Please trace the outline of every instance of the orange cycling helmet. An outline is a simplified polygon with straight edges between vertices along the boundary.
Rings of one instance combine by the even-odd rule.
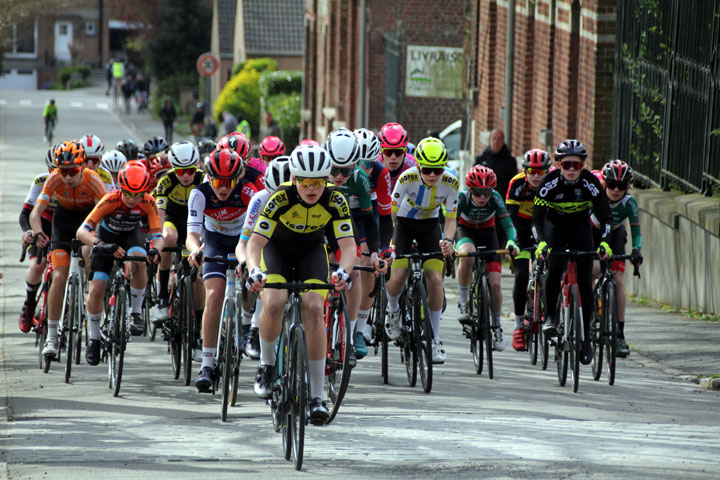
[[[125,163],[118,173],[118,180],[122,190],[135,193],[144,192],[148,189],[150,182],[150,175],[146,167],[141,161],[132,160]]]
[[[85,162],[86,156],[82,143],[76,140],[69,141],[66,141],[58,146],[55,150],[54,157],[57,166],[62,167],[70,167],[75,165],[79,165]]]
[[[493,170],[487,167],[480,165],[476,165],[467,172],[465,179],[466,187],[473,188],[494,188],[497,184],[497,179]]]

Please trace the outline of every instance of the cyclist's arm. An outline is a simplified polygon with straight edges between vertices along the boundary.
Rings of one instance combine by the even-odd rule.
[[[444,222],[443,237],[452,241],[454,240],[456,230],[457,220],[454,216],[452,217],[446,216]]]
[[[379,215],[379,224],[380,246],[381,250],[383,251],[388,249],[392,238],[393,232],[393,224],[391,214],[385,215]]]
[[[592,209],[599,221],[602,234],[600,242],[609,242],[612,229],[612,215],[608,199],[604,189],[597,178],[592,173],[585,171],[590,182],[595,188],[590,188],[592,205]]]
[[[397,217],[399,210],[401,204],[407,192],[407,188],[408,182],[403,182],[403,173],[396,183],[392,193],[391,212],[391,216],[393,224],[397,221]]]
[[[27,231],[32,229],[30,222],[30,217],[33,207],[25,204],[22,209],[19,216],[19,223],[21,228],[23,232],[27,232]]]
[[[351,272],[355,264],[357,256],[357,246],[353,236],[336,239],[341,252],[341,259],[338,265],[347,272]]]
[[[43,202],[36,203],[31,212],[29,218],[30,226],[33,232],[36,233],[42,232],[42,213],[47,209],[48,203]]]
[[[379,243],[378,226],[373,215],[371,211],[370,214],[360,215],[359,221],[364,222],[365,231],[366,235],[366,242],[370,253],[378,253],[378,247]]]
[[[386,216],[390,214],[391,200],[391,181],[388,169],[385,167],[381,172],[378,179],[376,188],[378,212],[381,216]]]
[[[459,183],[456,181],[453,192],[446,198],[444,203],[445,209],[445,218],[444,233],[443,237],[453,241],[455,234],[457,222],[458,202],[458,189]]]
[[[186,238],[186,248],[191,252],[195,252],[201,248],[201,243],[200,234],[195,232],[188,231]]]
[[[245,251],[246,257],[246,265],[248,270],[251,271],[256,267],[260,267],[261,252],[265,245],[269,242],[268,238],[257,233],[253,233],[250,238]],[[351,253],[348,253],[349,256],[355,257],[355,250]],[[340,240],[337,241],[340,245]]]
[[[517,240],[517,233],[506,207],[499,193],[494,192],[492,197],[495,204],[496,217],[498,218],[499,222],[505,233],[507,239],[516,242]]]
[[[639,211],[638,207],[637,202],[634,197],[630,197],[629,200],[631,211],[629,218],[632,240],[632,248],[640,250],[642,247],[642,239],[640,226],[639,219]]]
[[[235,249],[235,253],[238,263],[241,264],[246,261],[246,253],[248,241],[241,237]]]

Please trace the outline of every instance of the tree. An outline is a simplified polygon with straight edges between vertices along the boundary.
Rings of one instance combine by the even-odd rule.
[[[164,2],[164,7],[160,9],[158,16],[158,23],[152,26],[153,33],[148,46],[149,60],[152,71],[161,80],[177,72],[184,72],[195,71],[197,57],[210,49],[211,17],[212,13],[207,1],[201,0],[175,0]]]

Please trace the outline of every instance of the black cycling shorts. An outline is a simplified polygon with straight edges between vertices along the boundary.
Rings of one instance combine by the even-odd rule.
[[[117,244],[125,250],[127,255],[143,256],[147,253],[144,247],[145,243],[143,234],[140,228],[125,232],[113,232],[102,226],[98,226],[96,232],[96,238],[107,244]],[[109,281],[109,275],[112,270],[115,260],[112,258],[104,256],[93,256],[90,265],[89,280],[102,280]]]
[[[439,243],[442,238],[439,220],[437,218],[423,219],[411,219],[403,217],[397,217],[393,240],[396,254],[407,254],[412,252],[411,246],[414,239],[417,243],[419,253],[424,253],[439,252],[431,258],[443,259],[440,249]]]
[[[329,279],[329,271],[327,251],[325,245],[320,243],[308,246],[291,246],[270,240],[262,250],[261,263],[261,269],[267,274],[269,283],[273,282],[303,281],[301,282],[313,281],[321,283],[327,283]]]

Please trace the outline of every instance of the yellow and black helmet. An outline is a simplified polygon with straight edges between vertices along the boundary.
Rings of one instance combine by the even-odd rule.
[[[444,144],[440,139],[432,137],[428,137],[421,140],[417,145],[415,152],[415,156],[418,166],[423,167],[444,167],[447,163],[447,150]]]

